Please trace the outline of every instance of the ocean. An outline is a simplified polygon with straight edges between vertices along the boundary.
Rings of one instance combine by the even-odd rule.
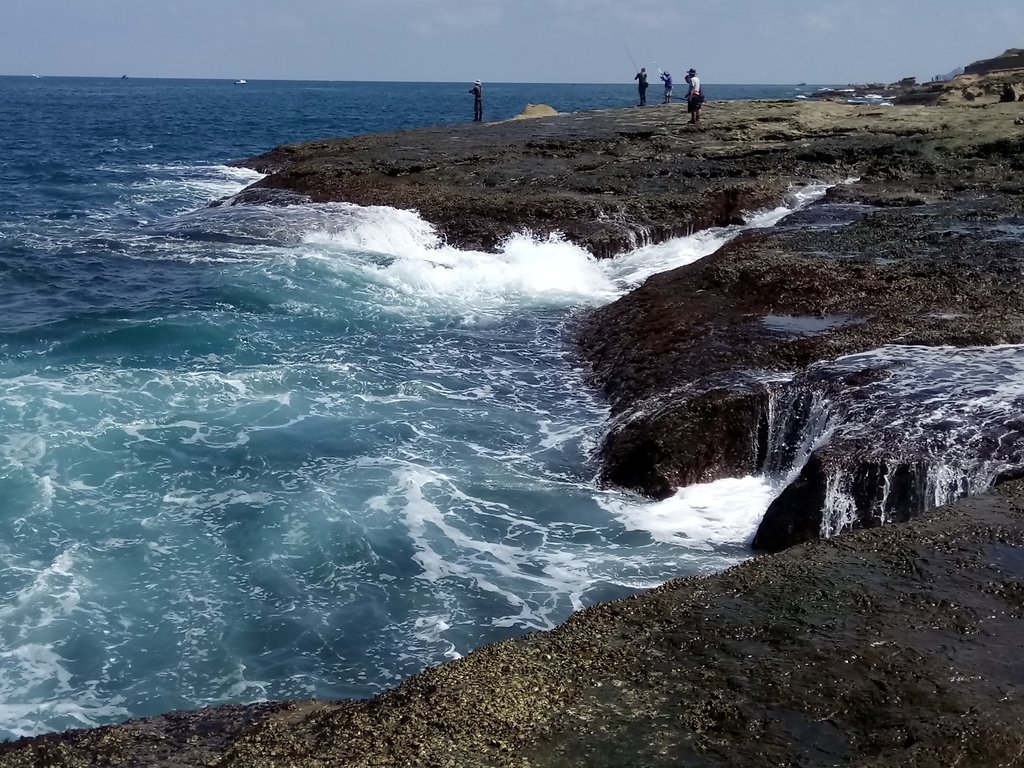
[[[599,262],[568,242],[517,236],[495,254],[447,248],[414,212],[344,205],[207,207],[261,177],[226,164],[292,142],[467,121],[473,117],[469,83],[377,83],[0,77],[0,131],[6,151],[0,221],[0,739],[230,702],[371,696],[424,669],[490,642],[556,626],[574,610],[690,574],[714,572],[746,559],[755,527],[780,486],[768,477],[748,477],[689,488],[661,503],[597,486],[595,456],[608,408],[587,386],[567,338],[576,316],[625,294],[648,276],[710,254],[740,230],[713,230]],[[485,84],[485,119],[505,119],[538,102],[566,111],[634,105],[635,88],[626,84]],[[715,98],[795,98],[798,87],[707,85]],[[791,211],[781,203],[752,222],[767,227]]]

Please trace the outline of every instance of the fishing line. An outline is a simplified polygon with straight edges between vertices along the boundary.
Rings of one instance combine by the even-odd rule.
[[[639,71],[634,58],[623,35],[621,38],[624,46],[626,49],[630,59],[633,65],[634,71]]]

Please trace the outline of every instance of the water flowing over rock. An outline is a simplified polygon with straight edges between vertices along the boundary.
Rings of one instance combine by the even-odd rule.
[[[780,417],[779,402],[801,400],[800,387],[813,385],[801,372],[816,363],[893,344],[958,347],[1022,342],[1021,217],[1024,138],[1008,119],[1016,104],[964,111],[835,104],[719,104],[706,130],[698,134],[676,123],[675,107],[557,115],[471,128],[462,126],[282,147],[244,164],[271,174],[236,199],[264,201],[274,189],[311,198],[416,208],[453,244],[488,249],[523,227],[543,236],[558,232],[601,258],[704,228],[740,222],[753,210],[775,204],[795,185],[817,179],[834,185],[824,201],[792,216],[780,229],[745,234],[699,263],[653,277],[630,295],[582,320],[576,337],[594,384],[607,394],[614,414],[601,453],[601,480],[662,499],[684,485],[761,472],[792,478],[762,525],[756,544],[773,549],[816,535],[906,518],[965,493],[981,490],[1020,464],[1018,434],[1008,429],[1000,455],[984,466],[972,462],[975,436],[934,429],[952,444],[943,453],[921,443],[903,450],[900,429],[877,443],[849,436],[864,425],[861,410],[833,412],[834,432],[786,463],[787,445],[774,436]],[[881,414],[896,421],[906,405],[897,398]],[[831,404],[851,402],[831,384]]]
[[[993,352],[976,347],[1023,342],[1024,239],[1018,237],[1024,198],[1018,194],[999,201],[973,191],[954,201],[903,204],[902,195],[929,194],[931,185],[887,181],[881,188],[864,182],[836,187],[819,209],[812,206],[776,230],[738,238],[713,256],[651,279],[633,293],[593,314],[581,327],[580,346],[593,365],[594,382],[607,392],[615,414],[602,449],[604,479],[662,499],[683,484],[751,473],[797,474],[769,512],[754,544],[771,550],[820,535],[902,519],[986,487],[1024,463],[1024,447],[1019,426],[1024,400],[1015,385],[1022,375],[1020,350]]]
[[[1021,470],[1024,446],[1024,357],[1018,349],[930,347],[890,347],[809,368],[789,385],[792,400],[773,430],[770,471],[782,472],[800,467],[793,480],[770,506],[753,542],[756,549],[775,550],[819,536],[832,536],[852,527],[872,527],[906,520],[961,497],[978,493]]]

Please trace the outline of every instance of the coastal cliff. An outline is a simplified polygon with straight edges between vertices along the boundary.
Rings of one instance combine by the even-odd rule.
[[[284,147],[241,163],[271,175],[227,203],[341,200],[416,209],[453,244],[490,249],[514,231],[559,232],[601,258],[708,227],[735,224],[815,181],[832,185],[827,195],[774,230],[743,234],[714,256],[651,279],[624,299],[581,319],[575,341],[596,385],[608,396],[613,418],[601,454],[603,480],[661,498],[688,483],[794,464],[810,413],[809,394],[825,391],[854,402],[877,403],[876,385],[895,376],[893,364],[822,370],[817,364],[893,342],[940,348],[1024,342],[1024,247],[1015,233],[1024,219],[1024,107],[992,101],[970,107],[871,107],[831,103],[709,103],[703,132],[688,127],[683,105],[553,116],[490,125],[458,126]],[[1021,470],[1021,424],[1005,423],[979,444],[999,488],[934,512],[936,493],[927,494],[936,430],[916,444],[890,418],[892,411],[871,407],[813,450],[758,537],[763,548],[788,549],[711,577],[673,582],[636,597],[587,609],[556,630],[489,646],[460,661],[429,670],[379,697],[365,702],[288,702],[218,708],[0,744],[0,765],[551,765],[1008,764],[1024,750],[1019,686],[1024,489],[1012,478]],[[854,477],[852,528],[931,514],[911,522],[815,541],[826,526],[825,490],[842,477]],[[855,427],[892,428],[884,440],[868,440]]]

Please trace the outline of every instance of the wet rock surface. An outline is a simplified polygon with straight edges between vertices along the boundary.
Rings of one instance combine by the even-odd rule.
[[[770,230],[745,234],[697,263],[652,277],[631,294],[591,314],[580,325],[578,343],[596,384],[609,397],[613,418],[601,451],[603,480],[661,499],[686,484],[791,467],[779,455],[795,460],[793,446],[778,439],[773,407],[816,389],[846,402],[854,423],[837,426],[829,441],[769,512],[754,544],[773,551],[826,531],[902,520],[944,500],[980,489],[962,476],[937,490],[929,476],[941,460],[933,447],[943,426],[914,442],[906,440],[907,426],[889,430],[888,424],[899,422],[903,403],[888,403],[883,420],[851,400],[876,395],[856,378],[873,372],[870,366],[838,376],[805,373],[816,363],[893,344],[966,347],[1024,342],[1024,228],[1024,136],[1015,137],[993,119],[990,134],[979,123],[969,135],[923,137],[866,151],[859,180],[833,186],[825,198]],[[1020,466],[1024,444],[1019,427],[1007,422],[989,430],[972,450],[983,451],[985,441],[999,441],[1003,468]],[[856,508],[837,524],[825,524],[826,487],[842,475],[850,476],[847,490]],[[871,437],[865,437],[865,423],[878,420]],[[789,441],[799,439],[801,424],[790,429]]]
[[[592,362],[594,381],[606,391],[616,415],[632,411],[639,414],[616,429],[627,440],[638,429],[653,439],[652,422],[663,421],[665,408],[680,409],[682,401],[722,388],[724,381],[770,382],[773,374],[800,370],[811,364],[890,343],[963,346],[1014,343],[1024,339],[1022,290],[1024,278],[1024,239],[1000,236],[1000,226],[1016,227],[1024,213],[1024,189],[996,200],[979,195],[936,204],[859,209],[859,219],[843,226],[808,227],[805,214],[775,230],[739,237],[715,254],[690,265],[653,277],[627,297],[592,314],[582,325],[579,339],[586,358]],[[740,444],[736,450],[750,459],[739,463],[747,471],[757,469],[758,452]],[[859,184],[841,187],[829,198],[847,200],[857,195]],[[651,484],[618,476],[619,483],[653,494]],[[618,456],[614,436],[605,449],[610,463],[628,460]],[[739,392],[751,391],[749,384],[732,387]],[[877,202],[875,193],[864,196]]]
[[[877,766],[1014,765],[1024,750],[1024,661],[1018,650],[1024,626],[1024,484],[1013,482],[904,525],[858,531],[837,539],[810,542],[776,555],[758,557],[719,575],[670,582],[648,593],[581,611],[556,630],[488,646],[459,661],[428,670],[378,698],[362,702],[308,702],[216,708],[85,731],[74,731],[0,745],[1,766],[287,766],[765,766]]]

